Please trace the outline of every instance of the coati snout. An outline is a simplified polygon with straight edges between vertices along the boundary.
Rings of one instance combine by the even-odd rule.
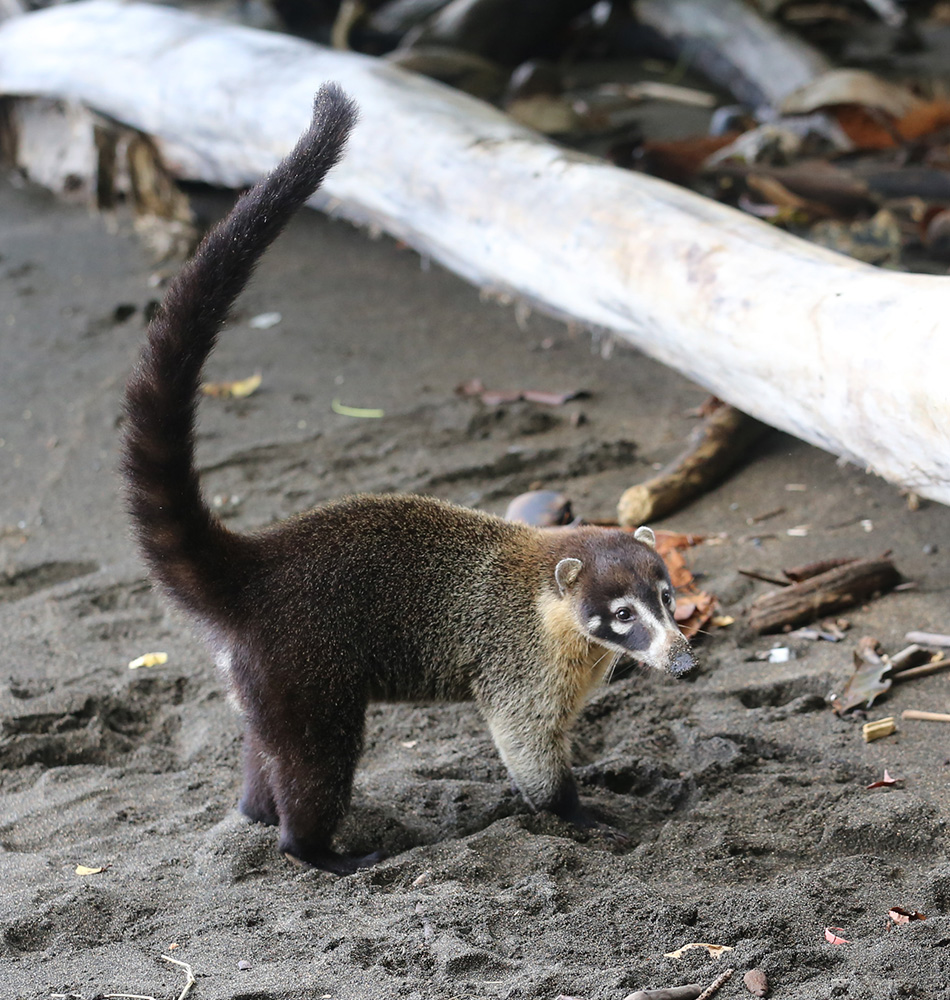
[[[123,470],[135,534],[154,579],[195,621],[212,646],[217,663],[244,718],[244,786],[239,808],[251,819],[279,826],[279,849],[292,858],[342,875],[378,859],[338,855],[331,842],[348,804],[362,744],[366,705],[371,698],[474,699],[510,772],[531,808],[549,809],[578,825],[593,825],[580,805],[570,765],[569,732],[588,694],[625,653],[678,675],[692,664],[670,613],[670,581],[649,532],[533,528],[433,499],[411,496],[358,496],[336,501],[253,534],[234,534],[215,516],[201,493],[194,455],[195,414],[203,366],[234,301],[263,253],[340,157],[356,115],[355,106],[332,84],[317,93],[312,124],[289,156],[238,201],[229,216],[210,232],[171,285],[149,328],[146,346],[126,389]]]

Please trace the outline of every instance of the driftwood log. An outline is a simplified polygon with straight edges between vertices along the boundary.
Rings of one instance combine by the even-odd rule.
[[[344,216],[385,229],[479,286],[529,303],[554,315],[621,336],[757,418],[873,470],[925,496],[950,504],[950,339],[944,332],[950,278],[881,271],[801,241],[748,216],[662,182],[560,149],[483,103],[360,55],[330,51],[288,36],[213,23],[166,7],[87,0],[8,19],[0,25],[0,93],[78,101],[150,135],[176,176],[238,187],[251,183],[287,152],[308,119],[313,92],[325,79],[337,80],[361,105],[362,117],[342,166],[331,175],[320,203]]]
[[[893,563],[888,559],[866,560],[858,559],[760,597],[753,604],[748,615],[747,625],[750,631],[760,634],[768,634],[795,627],[855,605],[875,594],[889,591],[900,582],[901,578]]]

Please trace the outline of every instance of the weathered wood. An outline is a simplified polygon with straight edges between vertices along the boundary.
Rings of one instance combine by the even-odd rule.
[[[758,598],[753,604],[748,615],[748,628],[760,635],[777,632],[786,627],[795,627],[855,605],[875,594],[886,592],[898,584],[901,578],[893,563],[887,559],[857,560]]]
[[[741,213],[670,185],[560,149],[477,100],[352,53],[332,52],[288,36],[208,22],[166,7],[87,0],[10,19],[0,25],[0,93],[75,99],[151,135],[177,176],[237,187],[253,182],[287,152],[309,118],[312,95],[323,80],[335,79],[360,103],[362,116],[342,165],[330,175],[320,204],[344,216],[385,229],[483,288],[527,302],[555,315],[619,335],[754,416],[934,499],[950,503],[950,395],[946,391],[950,338],[944,335],[950,278],[882,271],[795,239]]]
[[[846,557],[828,559],[792,568],[783,569],[784,576],[794,583],[798,583],[848,563],[855,561],[855,558]]]
[[[618,520],[622,526],[636,526],[665,517],[715,486],[734,468],[749,456],[749,450],[768,428],[734,407],[721,404],[692,432],[686,449],[655,476],[645,482],[629,488],[622,495],[618,505]]]
[[[744,0],[638,0],[633,7],[639,20],[649,25],[669,40],[692,66],[728,90],[740,101],[753,108],[761,106],[777,108],[790,93],[811,82],[832,67],[823,55],[803,41],[760,15]]]
[[[912,643],[942,647],[950,647],[950,635],[946,634],[933,633],[920,631],[911,631],[906,633],[905,639]]]

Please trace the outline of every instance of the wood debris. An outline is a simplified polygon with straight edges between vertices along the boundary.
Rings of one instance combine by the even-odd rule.
[[[685,986],[640,990],[626,996],[623,1000],[697,1000],[704,988],[698,984],[689,984]]]
[[[869,722],[863,725],[862,730],[862,735],[865,742],[872,742],[893,734],[896,730],[896,725],[894,717],[887,717],[881,719]]]
[[[756,634],[774,633],[788,627],[806,624],[816,619],[856,605],[876,595],[892,589],[902,580],[891,559],[857,559],[786,587],[780,591],[763,595],[755,600],[748,614],[748,628]]]
[[[902,720],[930,721],[950,723],[950,714],[933,712],[918,710],[904,710],[901,714]]]
[[[659,519],[679,509],[717,484],[742,461],[748,457],[751,446],[769,429],[736,408],[720,403],[690,436],[686,449],[654,477],[625,491],[618,504],[618,522],[624,526],[635,526]]]

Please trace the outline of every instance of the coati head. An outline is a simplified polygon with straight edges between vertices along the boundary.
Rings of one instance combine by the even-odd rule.
[[[594,534],[584,533],[583,551],[560,558],[555,567],[555,579],[561,597],[570,601],[578,630],[588,638],[613,651],[628,655],[650,666],[681,677],[694,667],[688,644],[674,620],[675,597],[669,573],[662,559],[655,551],[655,535],[649,527],[640,527],[632,534],[619,531],[601,531]]]

